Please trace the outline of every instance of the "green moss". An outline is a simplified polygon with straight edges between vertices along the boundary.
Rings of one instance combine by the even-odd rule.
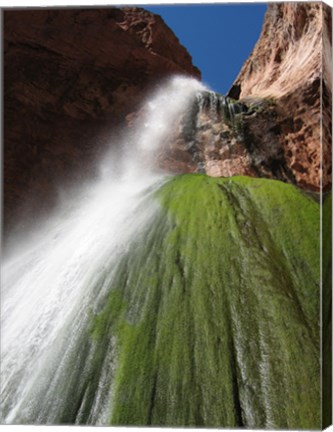
[[[155,197],[162,206],[154,222],[131,246],[131,251],[120,263],[104,310],[96,316],[91,332],[93,339],[105,347],[114,336],[117,344],[117,367],[115,372],[110,423],[116,425],[146,425],[312,429],[320,427],[319,306],[319,205],[292,186],[276,181],[239,177],[216,179],[201,175],[182,175],[171,180],[160,189]]]
[[[322,301],[322,355],[323,359],[322,370],[322,381],[323,385],[322,392],[322,407],[323,411],[322,426],[324,429],[332,424],[332,194],[330,192],[324,201],[322,215],[322,226],[323,234],[322,238],[323,258],[323,263],[322,278],[323,282]]]

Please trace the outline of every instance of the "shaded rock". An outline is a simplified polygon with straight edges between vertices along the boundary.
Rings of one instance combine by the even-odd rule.
[[[237,100],[239,99],[241,91],[241,86],[238,84],[234,84],[229,91],[228,94],[229,97]]]
[[[146,91],[171,74],[184,74],[200,78],[200,72],[192,64],[191,57],[160,17],[139,8],[112,8],[95,9],[55,9],[5,10],[4,15],[4,215],[6,231],[19,214],[27,220],[30,213],[34,217],[48,211],[59,199],[59,185],[64,189],[94,174],[95,165],[100,153],[117,141],[117,126],[124,126],[126,116],[136,111],[144,96]]]

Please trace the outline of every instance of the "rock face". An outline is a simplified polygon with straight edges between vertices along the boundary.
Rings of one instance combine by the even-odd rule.
[[[209,103],[200,111],[198,121],[191,123],[197,129],[187,141],[183,135],[168,147],[166,156],[161,157],[163,167],[170,167],[177,172],[205,172],[212,176],[248,175],[258,177],[268,177],[294,183],[306,190],[320,191],[321,139],[322,137],[323,169],[322,179],[324,190],[329,189],[331,182],[331,96],[332,88],[330,70],[332,44],[331,39],[331,10],[322,3],[281,3],[268,5],[261,36],[251,55],[244,65],[229,93],[231,107],[240,108],[231,114],[227,120],[217,113],[214,100],[221,96],[211,94]],[[321,111],[324,116],[321,130]],[[321,108],[321,91],[323,103]]]
[[[321,91],[323,98],[323,187],[328,188],[331,183],[331,163],[330,159],[331,131],[331,99],[332,85],[331,72],[332,44],[331,9],[323,3],[283,3],[269,4],[260,38],[251,55],[244,65],[229,94],[240,99],[251,97],[273,98],[279,108],[276,124],[278,131],[278,140],[284,153],[287,164],[291,169],[297,183],[305,188],[317,190],[320,188],[320,180],[321,126],[320,122],[321,110]]]
[[[281,145],[279,141],[280,127],[277,123],[279,112],[277,105],[270,100],[259,98],[248,98],[241,101],[235,101],[212,92],[202,92],[193,103],[192,111],[181,118],[179,123],[176,137],[172,137],[169,144],[160,156],[160,167],[177,172],[202,172],[214,177],[227,177],[239,174],[255,177],[261,177],[272,178],[287,182],[297,183],[292,171],[288,165]]]
[[[24,205],[26,201],[33,217],[46,211],[58,200],[59,178],[63,189],[94,173],[94,163],[100,152],[116,142],[117,126],[130,125],[140,120],[139,106],[146,92],[162,79],[176,72],[200,78],[200,72],[192,64],[189,54],[159,17],[138,8],[107,8],[103,9],[43,10],[5,11],[4,16],[4,60],[5,70],[4,93],[5,144],[4,149],[5,225],[7,229],[18,214],[28,220]],[[187,113],[175,130],[169,144],[159,156],[159,165],[165,170],[177,173],[190,172],[204,172],[212,176],[248,175],[258,177],[268,177],[294,183],[306,190],[319,192],[321,175],[321,137],[323,155],[322,182],[325,191],[331,185],[331,99],[332,83],[330,71],[331,59],[331,11],[326,5],[319,3],[283,3],[269,4],[260,38],[228,94],[234,111],[228,119],[214,108],[217,96],[211,95],[212,103]],[[323,101],[321,129],[321,93]]]
[[[65,187],[86,176],[89,168],[93,172],[93,162],[98,156],[99,150],[115,142],[112,137],[116,127],[123,125],[126,116],[136,111],[144,96],[146,90],[165,77],[176,73],[200,77],[200,72],[192,64],[191,57],[160,17],[138,8],[106,8],[104,9],[28,10],[4,11],[4,18],[4,180],[4,207],[5,225],[7,229],[17,215],[25,211],[25,202],[34,216],[47,211],[58,198],[57,190],[59,182]]]

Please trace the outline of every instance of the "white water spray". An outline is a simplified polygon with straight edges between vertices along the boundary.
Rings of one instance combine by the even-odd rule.
[[[112,280],[112,274],[104,269],[116,268],[119,257],[123,256],[130,244],[130,239],[147,226],[159,209],[150,197],[163,181],[164,177],[153,168],[153,155],[167,140],[171,130],[196,93],[204,89],[202,85],[193,79],[175,77],[148,101],[140,126],[133,135],[131,141],[123,141],[124,155],[116,176],[113,171],[112,151],[102,162],[99,179],[79,193],[75,201],[62,206],[29,243],[20,242],[15,254],[3,262],[3,281],[1,321],[1,396],[2,422],[9,424],[31,423],[48,424],[63,423],[72,393],[79,390],[79,378],[89,373],[89,359],[96,348],[93,344],[87,345],[83,336],[87,330],[92,316],[100,310]],[[106,424],[109,418],[112,375],[114,367],[114,343],[110,340],[110,345],[105,352],[105,359],[89,417],[84,412],[85,399],[90,395],[85,394],[78,407],[76,421],[84,421],[91,424]]]

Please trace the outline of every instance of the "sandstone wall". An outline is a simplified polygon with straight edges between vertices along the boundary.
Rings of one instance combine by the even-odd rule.
[[[117,141],[114,135],[118,126],[124,125],[126,117],[137,110],[147,90],[161,80],[174,73],[185,74],[200,78],[200,72],[192,64],[191,57],[160,17],[139,8],[112,8],[95,9],[49,9],[5,10],[4,15],[4,212],[6,229],[19,216],[31,214],[35,216],[46,212],[57,202],[59,183],[64,188],[76,182],[83,181],[89,174],[93,175],[94,161],[100,152]]]
[[[277,120],[278,140],[284,153],[287,165],[291,168],[297,184],[305,188],[316,190],[320,189],[321,138],[323,153],[323,187],[329,189],[331,182],[331,104],[332,82],[331,72],[332,56],[332,23],[331,8],[320,2],[276,3],[269,4],[260,38],[251,55],[244,65],[229,94],[241,99],[251,97],[271,98],[277,103],[279,114]],[[321,134],[321,95],[323,99],[323,138]]]

